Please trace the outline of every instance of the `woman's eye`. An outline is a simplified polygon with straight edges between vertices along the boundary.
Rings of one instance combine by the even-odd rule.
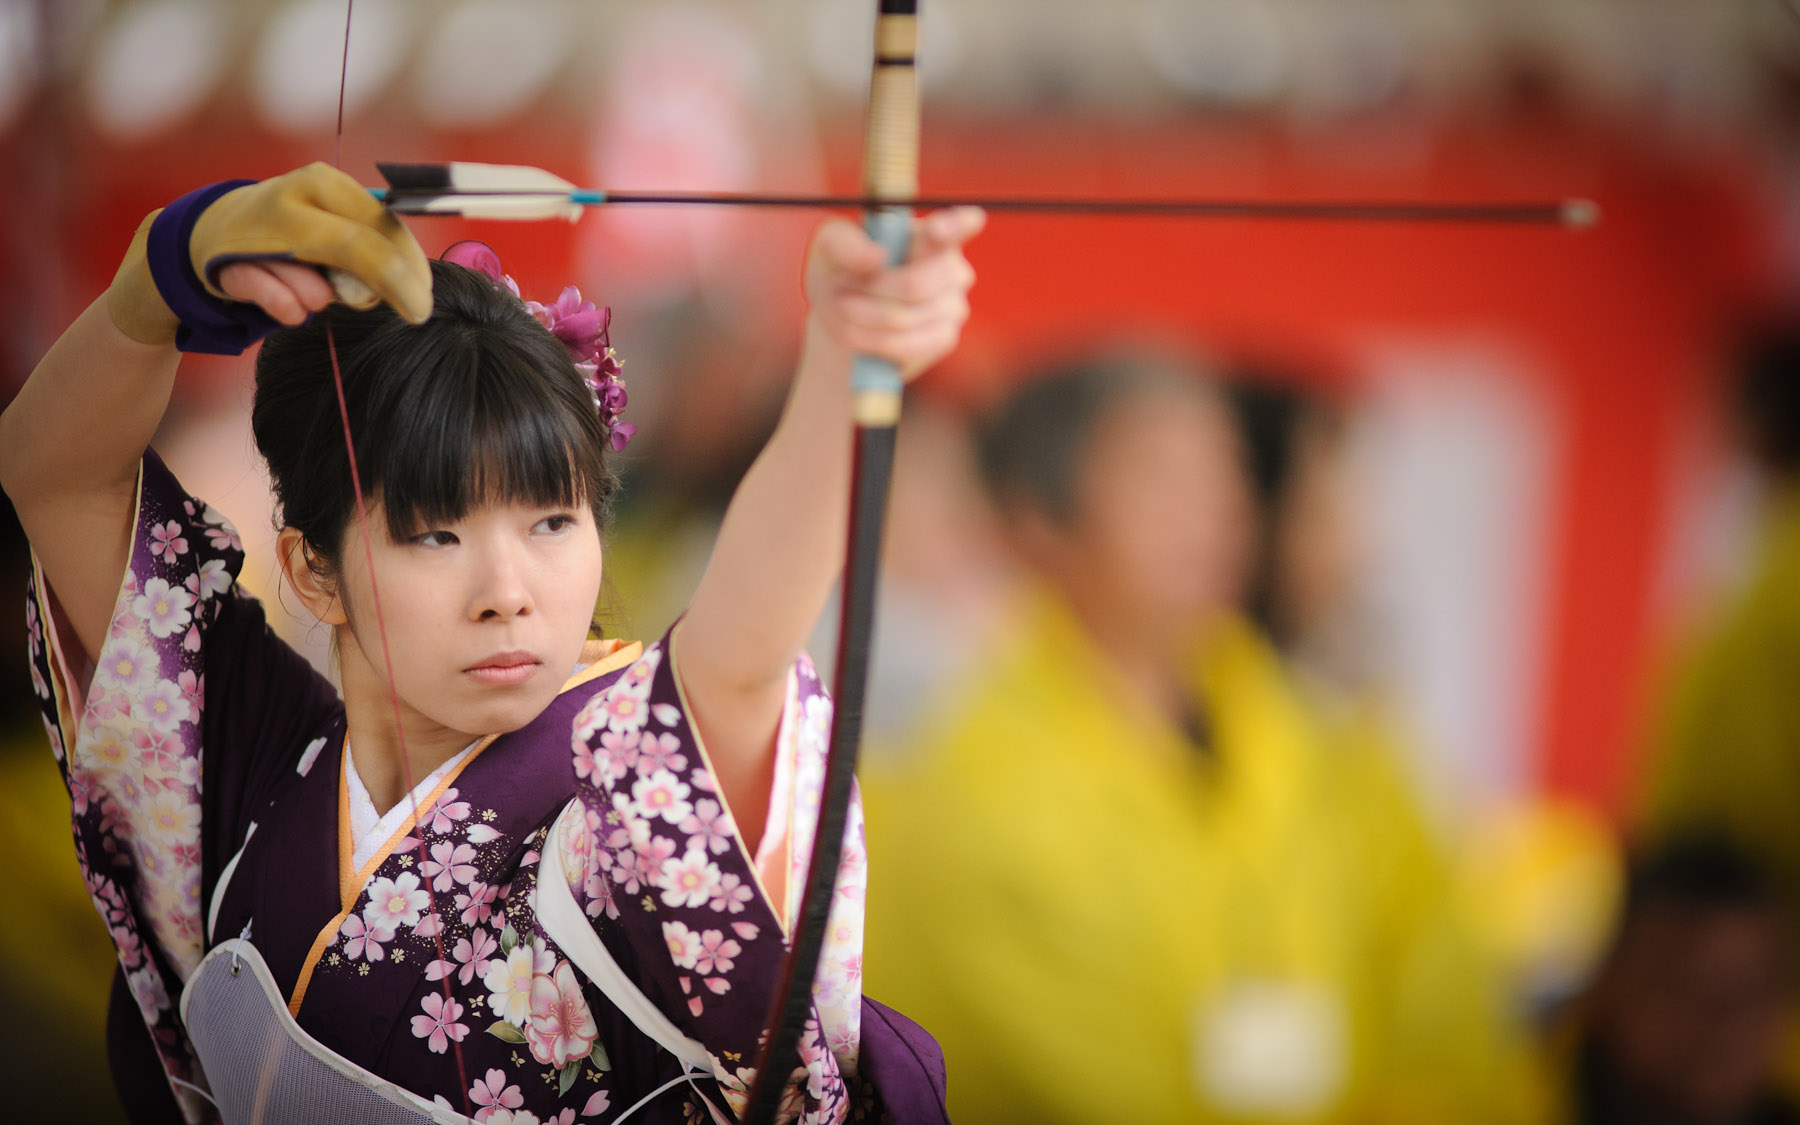
[[[547,517],[538,522],[534,530],[555,534],[565,531],[574,526],[576,521],[572,516],[561,514]]]
[[[458,542],[456,535],[447,531],[435,530],[424,533],[413,540],[415,544],[428,547],[444,547],[452,545]]]

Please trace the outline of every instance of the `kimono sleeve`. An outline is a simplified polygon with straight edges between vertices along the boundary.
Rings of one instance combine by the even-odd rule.
[[[586,705],[574,721],[573,750],[587,832],[573,834],[563,860],[576,899],[601,937],[628,945],[639,974],[637,989],[686,1036],[702,1045],[733,1109],[742,1113],[760,1038],[786,949],[785,926],[797,913],[818,815],[832,707],[809,660],[802,654],[791,673],[781,724],[769,822],[756,856],[750,854],[714,781],[712,765],[691,717],[665,638]],[[841,1120],[856,1071],[862,1007],[860,977],[866,863],[860,803],[850,811],[810,1022],[800,1045],[806,1074],[783,1104],[805,1122]]]
[[[235,587],[244,553],[237,533],[218,511],[186,493],[154,453],[146,453],[140,473],[130,553],[105,641],[89,668],[35,560],[27,604],[28,654],[51,745],[70,795],[75,850],[91,896],[117,947],[121,969],[167,1074],[184,1084],[200,1081],[176,1012],[180,990],[204,950],[204,886],[209,822],[222,799],[205,743],[220,736],[220,715],[208,708],[208,668],[221,662],[242,666],[259,664],[256,652],[219,653],[218,636],[235,637],[251,616],[260,625],[260,607]],[[296,661],[298,656],[260,628],[251,647],[278,648]],[[197,1120],[198,1098],[176,1090],[188,1118]]]

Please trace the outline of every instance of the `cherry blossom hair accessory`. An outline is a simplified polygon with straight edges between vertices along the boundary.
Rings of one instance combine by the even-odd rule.
[[[476,240],[463,240],[446,249],[440,259],[480,272],[524,302],[528,311],[562,343],[589,389],[602,422],[607,427],[611,450],[622,451],[636,432],[636,426],[620,420],[629,398],[621,375],[622,367],[609,343],[610,311],[583,300],[577,286],[567,286],[551,306],[523,299],[515,281],[503,272],[497,253],[488,245]]]

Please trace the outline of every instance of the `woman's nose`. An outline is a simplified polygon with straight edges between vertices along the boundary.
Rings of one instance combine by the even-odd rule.
[[[472,619],[479,620],[508,619],[529,614],[532,608],[532,599],[521,567],[508,551],[501,550],[492,553],[483,563],[470,606]]]

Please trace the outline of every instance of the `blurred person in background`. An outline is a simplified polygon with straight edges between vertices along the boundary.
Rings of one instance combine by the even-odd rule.
[[[1661,844],[1634,865],[1612,945],[1588,992],[1575,1007],[1564,1050],[1566,1120],[1573,1125],[1774,1125],[1800,1121],[1800,1111],[1778,1083],[1781,1026],[1792,983],[1792,934],[1775,888],[1751,858],[1719,840],[1695,838]]]
[[[1800,324],[1756,335],[1742,353],[1735,406],[1741,439],[1760,472],[1764,492],[1759,536],[1748,581],[1724,611],[1688,651],[1662,707],[1646,788],[1643,833],[1652,840],[1711,833],[1729,841],[1766,868],[1790,925],[1800,916],[1800,821],[1793,812],[1800,789],[1800,497]],[[1784,1051],[1788,1090],[1800,1092],[1800,1036],[1790,1031]]]
[[[865,969],[869,984],[915,1008],[941,1038],[952,1074],[951,1107],[958,1121],[1485,1121],[1510,1117],[1509,1047],[1492,981],[1457,923],[1425,829],[1404,789],[1347,767],[1330,730],[1295,688],[1272,647],[1240,613],[1256,528],[1236,422],[1222,395],[1183,366],[1150,360],[1101,360],[1042,374],[1000,408],[980,434],[981,465],[998,502],[1009,542],[1034,577],[987,661],[918,728],[908,753],[871,762],[865,776],[872,878]]]

